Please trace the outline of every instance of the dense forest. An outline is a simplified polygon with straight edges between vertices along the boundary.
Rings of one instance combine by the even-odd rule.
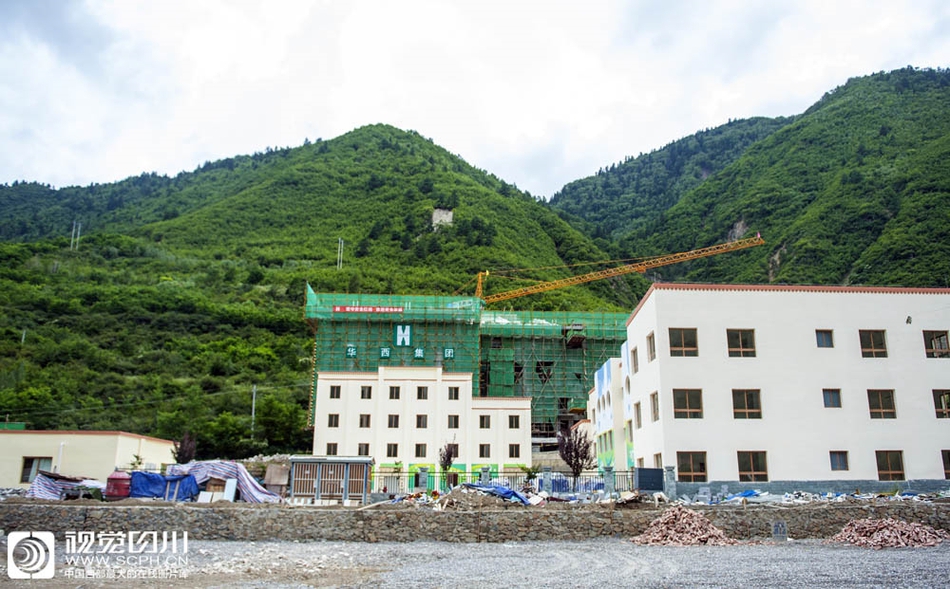
[[[0,186],[0,418],[37,428],[119,429],[179,440],[186,431],[197,437],[199,457],[309,450],[310,433],[305,430],[311,339],[300,314],[306,282],[319,291],[412,294],[473,294],[475,273],[491,269],[488,293],[596,269],[610,260],[685,251],[761,231],[767,245],[702,260],[508,301],[504,305],[525,309],[630,310],[654,280],[946,286],[950,283],[950,72],[907,69],[850,80],[798,116],[741,120],[703,131],[566,185],[549,203],[469,164],[414,132],[374,124],[335,138],[211,162],[172,178],[147,173],[115,183],[56,189],[33,181]],[[433,222],[435,210],[452,214],[451,224]],[[251,398],[257,392],[255,427],[251,432]],[[336,263],[342,239],[342,268]]]

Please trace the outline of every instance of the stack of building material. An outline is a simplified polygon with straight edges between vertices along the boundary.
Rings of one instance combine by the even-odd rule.
[[[644,533],[631,539],[634,543],[644,545],[673,545],[678,546],[701,545],[735,545],[737,541],[729,538],[703,515],[680,505],[676,505],[668,509],[659,517],[652,521]]]
[[[877,549],[899,547],[912,547],[935,546],[945,540],[950,540],[950,534],[943,530],[936,530],[930,526],[887,518],[888,519],[860,519],[852,520],[843,528],[841,532],[832,537],[831,541],[853,544],[859,546]]]

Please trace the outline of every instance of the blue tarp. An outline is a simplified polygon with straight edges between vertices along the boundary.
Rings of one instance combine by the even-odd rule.
[[[515,499],[526,505],[530,504],[528,500],[524,495],[505,486],[497,484],[464,483],[463,485],[467,488],[476,490],[500,497],[507,500]]]
[[[200,492],[194,475],[171,475],[165,476],[155,473],[133,471],[131,474],[130,497],[159,498],[163,500],[166,496],[166,488],[168,493],[168,499],[178,501],[192,501]],[[177,494],[172,498],[177,486]]]

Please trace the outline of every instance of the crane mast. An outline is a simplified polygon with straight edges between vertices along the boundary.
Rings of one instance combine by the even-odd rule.
[[[483,279],[489,275],[488,271],[478,273],[475,296],[484,300],[486,304],[520,297],[621,275],[637,272],[642,273],[650,269],[690,260],[701,258],[764,244],[764,240],[758,234],[753,237],[715,245],[694,250],[655,257],[635,263],[552,281],[544,282],[530,286],[490,295],[483,296]]]

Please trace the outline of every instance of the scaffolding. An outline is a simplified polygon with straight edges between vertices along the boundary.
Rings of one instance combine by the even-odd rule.
[[[376,372],[380,366],[441,366],[447,372],[471,373],[473,394],[481,396],[532,397],[532,436],[553,436],[559,428],[570,425],[583,410],[597,369],[617,354],[626,336],[626,313],[613,313],[485,311],[483,300],[473,297],[382,295],[317,294],[307,285],[304,317],[314,335],[310,421],[312,426],[317,379],[320,371]]]

